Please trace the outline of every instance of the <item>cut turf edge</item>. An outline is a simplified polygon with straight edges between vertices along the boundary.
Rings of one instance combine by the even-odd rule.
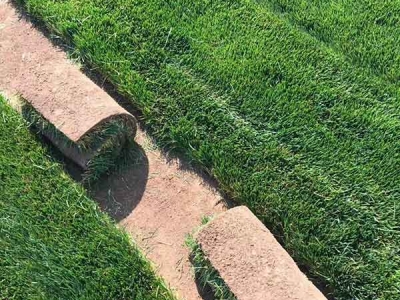
[[[326,300],[326,298],[309,280],[300,270],[294,261],[268,230],[246,206],[238,206],[220,214],[211,221],[199,228],[195,234],[187,239],[187,244],[191,250],[191,258],[197,276],[203,285],[209,285],[215,294],[217,300],[231,300],[235,299],[244,300],[262,299],[309,300]]]
[[[212,265],[201,248],[201,245],[196,241],[195,236],[211,219],[207,217],[203,218],[201,226],[195,230],[193,234],[189,234],[186,236],[185,243],[189,249],[190,253],[190,260],[193,266],[193,269],[196,279],[198,279],[202,289],[204,290],[207,286],[211,289],[216,300],[238,300],[235,296],[230,290],[216,269]]]

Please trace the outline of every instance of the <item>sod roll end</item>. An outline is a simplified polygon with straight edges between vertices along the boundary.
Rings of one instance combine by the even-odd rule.
[[[91,176],[96,175],[100,175],[111,167],[129,139],[133,140],[137,129],[135,118],[133,116],[126,114],[117,115],[102,121],[97,124],[89,131],[83,135],[76,141],[69,138],[62,129],[57,128],[54,124],[50,122],[37,112],[33,106],[26,101],[23,106],[22,111],[23,116],[67,157],[73,161]],[[90,110],[86,112],[90,115]]]
[[[195,238],[206,258],[215,269],[238,300],[295,300],[326,300],[322,293],[315,287],[299,269],[289,254],[285,251],[268,230],[252,213],[247,207],[236,207],[218,216],[199,231]]]

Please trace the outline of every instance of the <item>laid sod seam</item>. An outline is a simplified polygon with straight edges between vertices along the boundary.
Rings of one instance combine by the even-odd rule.
[[[130,144],[129,141],[134,139],[136,124],[131,124],[132,120],[128,118],[120,118],[107,121],[97,126],[76,143],[72,141],[59,130],[36,111],[26,100],[20,98],[14,101],[19,101],[19,106],[23,117],[29,122],[30,126],[36,129],[40,132],[53,140],[57,141],[57,146],[66,149],[72,149],[71,152],[84,156],[91,156],[85,167],[85,171],[83,174],[83,179],[84,183],[89,184],[94,183],[97,179],[108,171],[112,171],[113,167],[117,164],[116,161],[124,147]]]
[[[102,213],[95,202],[88,198],[84,189],[65,174],[61,166],[50,157],[48,152],[28,129],[28,124],[17,112],[10,108],[0,96],[0,271],[0,299],[39,299],[48,300],[63,299],[108,300],[112,299],[149,300],[171,300],[175,299],[162,280],[155,275],[152,266],[132,242],[128,235],[116,227],[109,217]]]
[[[190,249],[190,260],[193,266],[194,273],[196,277],[199,281],[203,289],[207,287],[211,288],[214,294],[215,300],[235,300],[237,299],[226,284],[219,274],[217,270],[212,266],[210,262],[206,257],[200,246],[194,238],[194,234],[207,224],[211,219],[210,217],[205,217],[202,221],[202,226],[196,229],[194,233],[187,235],[185,242],[186,246]]]
[[[311,276],[328,284],[336,299],[396,299],[400,291],[399,221],[395,213],[399,196],[400,145],[397,136],[400,129],[398,90],[382,78],[376,78],[346,62],[343,57],[254,1],[235,0],[225,1],[127,1],[123,0],[89,1],[72,0],[62,1],[24,0],[24,4],[30,13],[73,44],[84,62],[94,66],[142,111],[146,123],[160,143],[183,154],[219,180],[222,189],[236,200],[247,205],[271,230],[295,259],[309,270]]]

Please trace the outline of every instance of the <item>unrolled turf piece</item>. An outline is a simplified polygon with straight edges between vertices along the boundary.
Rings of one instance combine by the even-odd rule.
[[[82,73],[79,68],[71,63],[63,52],[56,48],[51,42],[32,26],[30,22],[21,18],[12,6],[6,2],[0,2],[0,22],[1,26],[0,35],[0,63],[1,67],[0,82],[0,90],[10,97],[17,96],[23,100],[22,113],[65,154],[85,170],[100,174],[111,166],[127,139],[134,136],[136,129],[136,123],[134,117],[121,107],[105,92]]]
[[[238,300],[295,300],[321,300],[326,299],[323,295],[307,278],[299,269],[293,260],[261,222],[245,207],[236,207],[218,216],[199,231],[195,238],[206,258],[217,272]]]

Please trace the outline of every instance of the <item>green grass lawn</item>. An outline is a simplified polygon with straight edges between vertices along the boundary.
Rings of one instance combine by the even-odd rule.
[[[107,216],[101,212],[93,201],[87,198],[84,190],[64,173],[60,165],[50,158],[48,153],[28,130],[27,125],[18,114],[5,104],[4,100],[0,98],[0,298],[5,300],[18,299],[24,300],[43,299],[47,300],[56,299],[105,299],[135,299],[139,300],[174,299],[164,285],[162,281],[155,276],[150,265],[130,240],[126,234],[117,229]]]
[[[362,0],[358,1],[338,0],[255,0],[260,3],[269,4],[285,18],[311,34],[345,56],[353,63],[366,69],[373,74],[381,76],[391,83],[399,87],[400,75],[400,23],[400,1],[396,0]]]
[[[219,180],[222,189],[239,202],[247,205],[274,232],[297,261],[308,269],[310,275],[325,283],[337,299],[397,299],[400,292],[400,223],[397,214],[400,191],[400,148],[399,91],[382,76],[373,76],[362,68],[354,67],[344,56],[282,18],[267,6],[252,1],[240,0],[217,1],[201,0],[192,1],[126,0],[24,0],[25,8],[55,32],[71,42],[82,60],[95,67],[140,109],[153,133],[166,147],[180,151]]]

